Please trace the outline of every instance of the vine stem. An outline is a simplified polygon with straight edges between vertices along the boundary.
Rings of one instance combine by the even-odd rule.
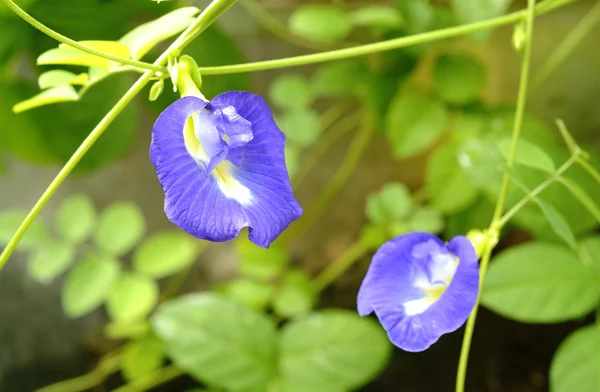
[[[594,27],[600,20],[600,1],[598,1],[590,11],[585,16],[566,36],[553,51],[537,74],[532,83],[532,91],[541,86],[543,83],[570,54],[580,42]]]
[[[111,60],[120,63],[143,69],[159,72],[166,72],[166,68],[156,64],[152,64],[122,57],[104,51],[98,50],[73,40],[56,32],[35,19],[11,0],[2,0],[11,10],[25,21],[35,28],[54,39],[60,42],[93,55]]]
[[[520,13],[525,12],[526,18],[526,35],[525,46],[522,60],[519,86],[514,124],[510,149],[507,160],[507,164],[510,168],[514,163],[517,146],[521,131],[527,98],[527,94],[529,79],[533,30],[536,11],[535,6],[535,0],[528,0],[528,8]],[[464,392],[468,360],[473,333],[479,305],[481,297],[481,291],[491,256],[492,251],[496,241],[489,241],[483,253],[480,265],[480,271],[479,290],[473,310],[467,321],[458,365],[456,383],[456,392]],[[510,181],[510,177],[505,174],[493,215],[492,220],[490,224],[489,231],[497,237],[501,226],[501,216],[505,206]]]
[[[200,74],[214,75],[251,72],[283,68],[320,63],[330,61],[346,59],[400,48],[463,35],[480,30],[488,29],[521,21],[527,17],[529,11],[523,10],[500,17],[466,25],[462,25],[444,29],[363,45],[320,53],[242,64],[211,67],[199,67]],[[547,5],[548,0],[538,5],[535,10],[535,14],[543,14],[555,8]]]
[[[60,171],[30,211],[0,255],[0,271],[15,249],[24,234],[48,201],[91,147],[120,113],[146,85],[154,75],[154,71],[149,70],[144,73],[95,127]],[[169,47],[153,64],[157,66],[163,65],[171,55],[183,48],[187,36],[192,34],[197,35],[209,26],[224,12],[234,4],[237,0],[214,0],[194,21]]]

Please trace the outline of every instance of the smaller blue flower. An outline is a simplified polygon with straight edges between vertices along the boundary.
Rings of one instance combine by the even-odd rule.
[[[444,334],[453,332],[465,323],[476,302],[479,284],[479,273],[477,257],[471,242],[464,236],[454,237],[447,245],[434,235],[427,233],[409,233],[388,241],[376,252],[358,293],[358,312],[362,317],[374,312],[385,329],[393,344],[404,350],[415,352],[426,350]]]
[[[209,102],[195,96],[183,97],[168,107],[159,117],[153,127],[150,157],[165,195],[165,211],[168,218],[183,230],[199,238],[218,242],[230,240],[237,236],[242,228],[249,227],[249,240],[266,249],[292,221],[300,217],[302,210],[294,196],[285,163],[284,150],[285,136],[275,124],[271,111],[262,97],[251,93],[234,91],[221,94]]]

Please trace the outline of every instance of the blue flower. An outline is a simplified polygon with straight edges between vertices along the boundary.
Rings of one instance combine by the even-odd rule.
[[[199,238],[218,242],[230,240],[237,236],[242,228],[249,227],[249,240],[266,249],[292,221],[300,217],[302,211],[293,194],[285,164],[284,151],[285,136],[275,124],[271,111],[262,97],[248,92],[227,92],[217,96],[209,103],[195,96],[183,97],[168,107],[159,117],[153,127],[150,157],[165,195],[165,212],[168,218],[183,230]]]
[[[402,349],[415,352],[425,350],[438,340],[441,335],[454,331],[464,324],[475,304],[478,292],[479,280],[479,273],[476,253],[470,241],[464,236],[456,236],[446,245],[438,238],[428,233],[409,233],[388,241],[376,252],[358,293],[358,312],[362,317],[374,312],[387,332],[392,343]]]

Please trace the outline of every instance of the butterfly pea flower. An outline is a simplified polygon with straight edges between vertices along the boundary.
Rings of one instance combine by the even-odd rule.
[[[396,237],[386,243],[376,252],[358,293],[357,303],[359,315],[364,316],[374,312],[394,345],[406,351],[418,352],[427,349],[443,335],[454,331],[464,324],[475,305],[479,284],[478,262],[474,247],[465,236],[456,236],[446,244],[432,234],[416,232]]]
[[[249,240],[261,247],[267,248],[291,222],[300,217],[302,210],[294,197],[285,162],[284,151],[285,136],[275,123],[270,109],[262,97],[248,92],[232,91],[218,95],[208,102],[201,96],[185,96],[169,106],[157,119],[152,130],[150,157],[165,195],[164,209],[168,218],[183,230],[196,237],[217,242],[232,240],[244,228],[249,228]]]

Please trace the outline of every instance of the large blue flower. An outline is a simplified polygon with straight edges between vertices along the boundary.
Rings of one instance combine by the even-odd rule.
[[[217,96],[209,103],[197,97],[191,96],[183,97],[168,107],[159,117],[153,127],[150,156],[165,194],[165,211],[168,218],[185,231],[199,238],[220,242],[234,239],[244,227],[249,227],[249,239],[256,244],[266,248],[294,220],[300,217],[302,211],[293,194],[285,164],[284,151],[285,136],[276,125],[268,105],[260,96],[246,92],[227,92]]]
[[[475,304],[479,285],[479,273],[476,253],[470,241],[464,236],[454,237],[447,245],[430,233],[410,233],[396,238],[386,243],[376,252],[358,293],[358,311],[361,317],[374,312],[387,332],[390,339],[395,345],[407,351],[423,351],[437,341],[441,335],[454,331],[464,324]]]

